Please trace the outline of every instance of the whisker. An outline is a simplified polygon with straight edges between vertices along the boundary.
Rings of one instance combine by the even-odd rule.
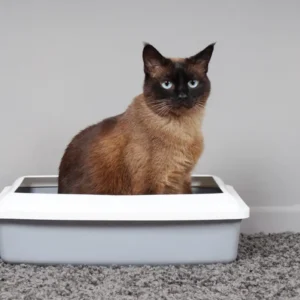
[[[171,109],[171,106],[167,103],[162,101],[160,102],[151,103],[151,105],[152,109],[156,111],[159,115],[163,117],[167,116]]]
[[[199,107],[204,109],[205,107],[203,104],[198,102],[196,105]]]

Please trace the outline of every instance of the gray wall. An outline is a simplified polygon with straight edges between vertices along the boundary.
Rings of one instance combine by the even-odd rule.
[[[250,206],[289,205],[300,203],[298,188],[300,159],[299,149],[300,111],[300,32],[300,1],[213,1],[180,1],[178,5],[171,1],[83,1],[8,1],[1,0],[0,5],[0,101],[1,107],[0,130],[1,141],[0,170],[0,188],[9,184],[19,176],[31,174],[56,174],[60,158],[67,143],[78,130],[105,117],[116,114],[124,110],[135,95],[141,92],[143,78],[141,52],[144,41],[153,43],[164,54],[170,56],[185,56],[194,54],[212,42],[217,41],[209,73],[213,90],[208,106],[204,127],[206,150],[196,169],[199,173],[209,173],[216,174],[235,187]]]

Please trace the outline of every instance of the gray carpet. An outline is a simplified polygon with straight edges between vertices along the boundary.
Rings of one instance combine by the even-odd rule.
[[[95,299],[116,300],[130,300],[175,299],[190,300],[194,299],[209,300],[227,299],[225,300],[245,299],[249,300],[256,299],[289,299],[300,300],[300,234],[285,233],[276,235],[262,235],[242,236],[240,245],[238,261],[224,265],[151,267],[115,267],[107,268],[103,267],[69,266],[47,266],[11,265],[0,262],[0,299],[4,300],[62,299],[91,300]]]

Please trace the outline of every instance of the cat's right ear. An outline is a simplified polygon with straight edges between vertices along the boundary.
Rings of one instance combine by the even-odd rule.
[[[167,64],[167,59],[154,47],[151,45],[145,42],[143,50],[144,71],[146,74],[150,74],[155,73],[155,71]]]
[[[192,63],[202,67],[206,73],[208,70],[208,66],[212,56],[214,49],[214,47],[216,43],[212,43],[203,50],[188,59]]]

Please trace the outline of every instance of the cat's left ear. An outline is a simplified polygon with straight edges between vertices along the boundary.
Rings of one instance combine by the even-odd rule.
[[[166,65],[167,63],[167,59],[153,46],[145,42],[143,52],[144,69],[145,73],[155,73],[156,70]]]
[[[203,67],[205,72],[209,71],[208,70],[208,66],[212,56],[212,54],[214,50],[215,43],[212,43],[204,49],[195,55],[191,57],[188,58],[189,61],[194,64],[198,64],[202,67]]]

